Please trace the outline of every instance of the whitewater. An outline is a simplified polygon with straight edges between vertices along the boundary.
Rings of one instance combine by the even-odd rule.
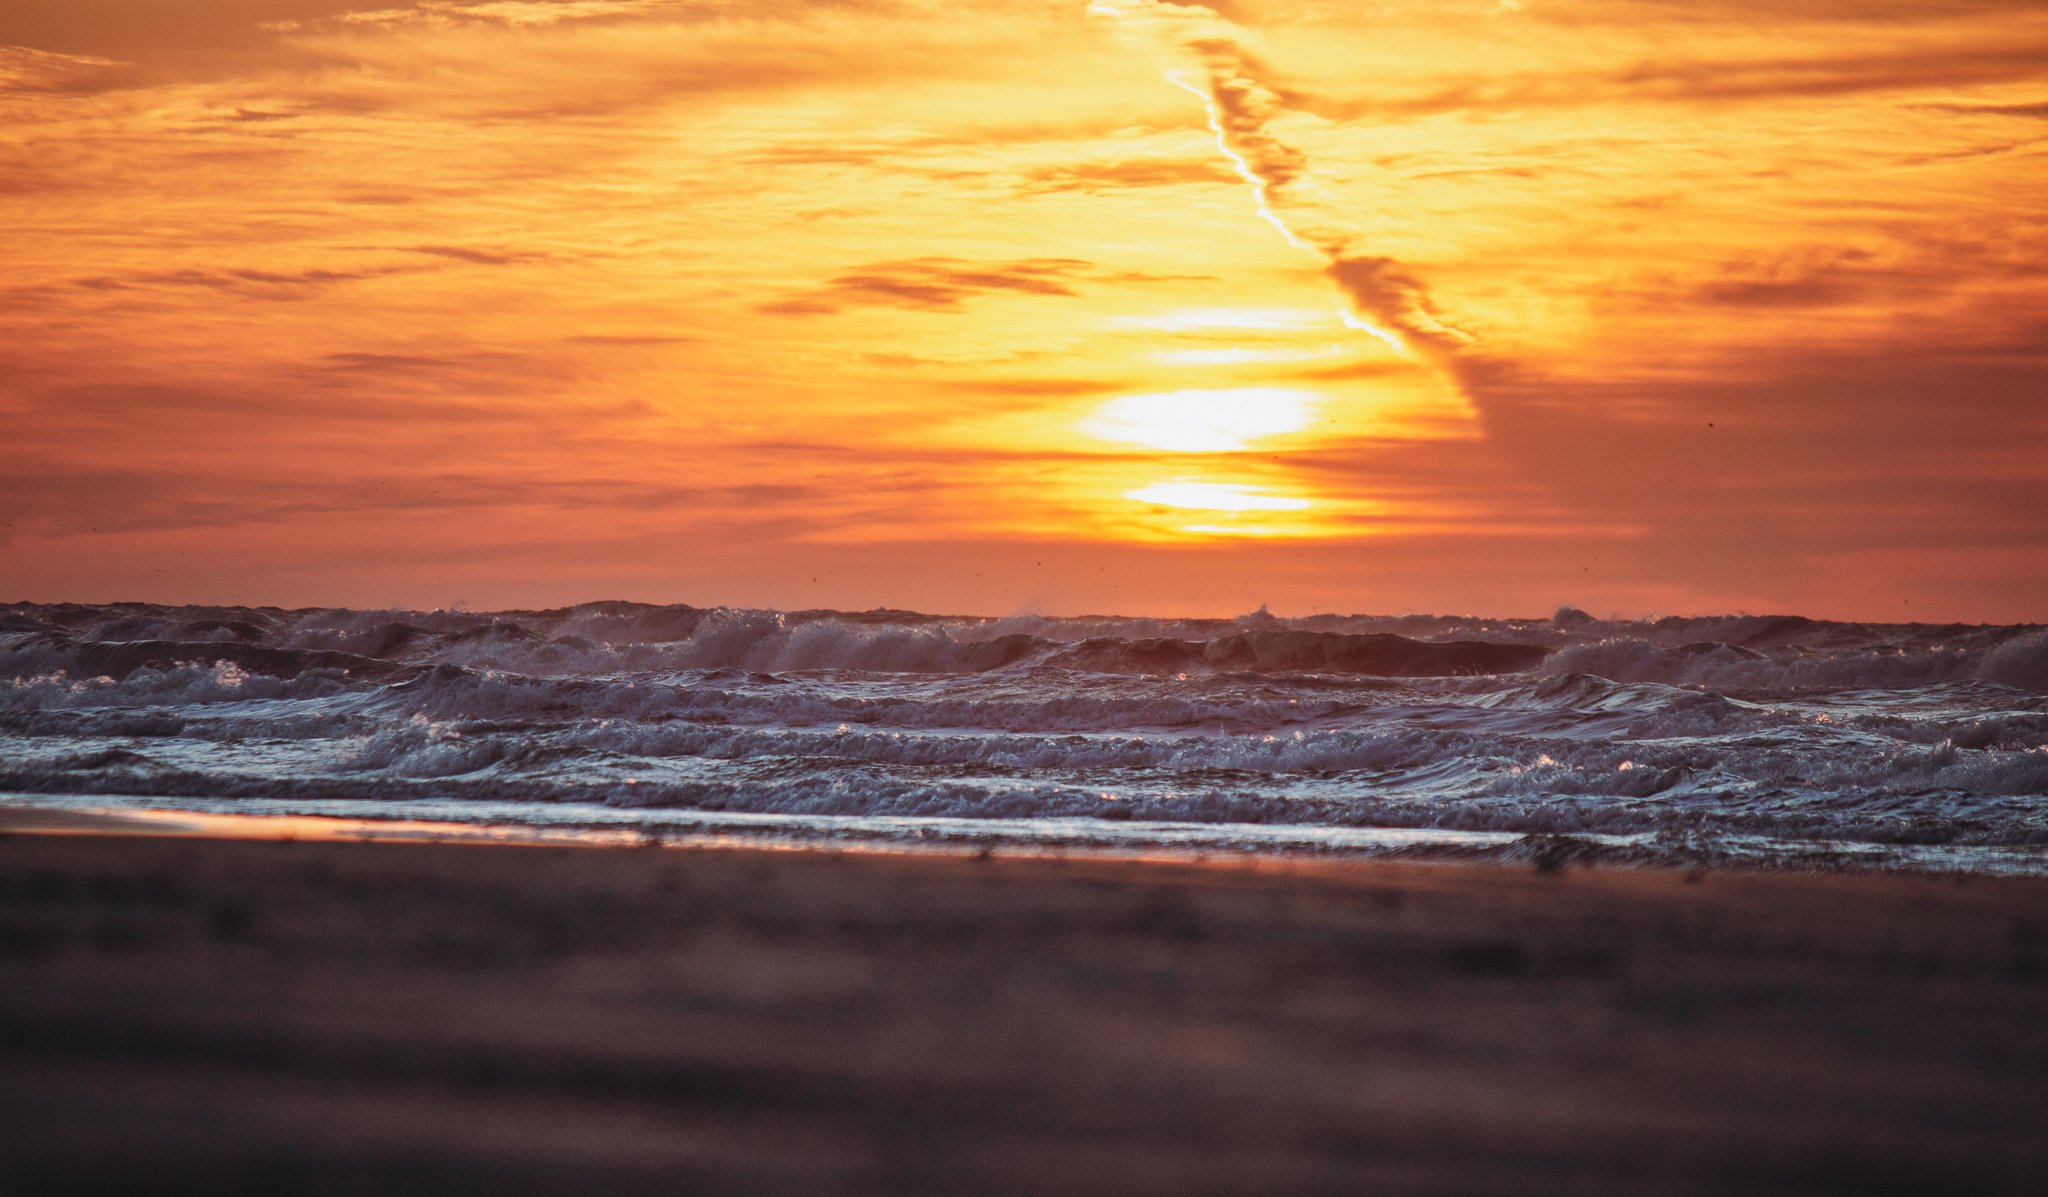
[[[557,610],[489,612],[22,604],[0,607],[0,803],[78,809],[343,816],[700,839],[1017,851],[1292,852],[1507,861],[2048,874],[2048,631],[2038,626],[1884,625],[1770,616],[1601,620],[1567,607],[1549,619],[1247,615],[1235,619],[946,617],[899,611],[773,611],[600,601]]]

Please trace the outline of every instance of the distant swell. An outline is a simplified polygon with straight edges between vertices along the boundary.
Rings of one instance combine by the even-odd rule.
[[[315,650],[280,649],[241,643],[213,643],[146,640],[82,643],[75,646],[75,669],[84,676],[104,676],[119,682],[141,668],[161,669],[184,664],[231,665],[247,671],[288,678],[313,669],[328,669],[339,673],[375,677],[389,676],[395,668],[390,662],[349,653]]]
[[[1394,677],[1429,677],[1520,672],[1536,666],[1548,651],[1535,645],[1473,641],[1424,642],[1390,634],[1340,634],[1304,631],[1280,632],[1240,632],[1207,640],[1093,638],[1052,655],[1050,664],[1108,672],[1175,672],[1195,668],[1275,672],[1353,674]]]
[[[1427,677],[1517,672],[1535,667],[1550,650],[1535,644],[1465,640],[1425,641],[1394,634],[1283,630],[1235,630],[1209,637],[1089,635],[1075,643],[1043,634],[1008,632],[986,621],[908,619],[893,622],[857,615],[804,616],[682,608],[621,618],[578,613],[462,620],[440,617],[441,627],[419,626],[429,618],[351,618],[338,612],[291,618],[244,610],[235,620],[119,618],[81,629],[46,623],[3,640],[14,672],[44,667],[121,680],[139,668],[227,664],[269,676],[292,677],[313,668],[379,678],[403,664],[445,662],[556,674],[656,668],[742,668],[777,671],[838,669],[882,673],[954,674],[1039,665],[1097,672],[1139,674],[1215,670]],[[15,607],[14,627],[29,622]]]

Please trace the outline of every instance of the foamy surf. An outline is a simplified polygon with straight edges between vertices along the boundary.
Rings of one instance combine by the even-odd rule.
[[[2037,627],[1878,625],[1767,617],[1602,621],[1568,609],[1541,621],[1413,617],[973,619],[895,612],[777,612],[609,602],[549,611],[486,613],[15,604],[0,610],[0,801],[91,808],[319,816],[815,842],[1088,850],[1298,852],[1703,865],[2048,872],[2048,633]]]

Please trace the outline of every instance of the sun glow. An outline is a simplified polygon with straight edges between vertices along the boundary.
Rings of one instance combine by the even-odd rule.
[[[1124,396],[1104,404],[1077,425],[1079,430],[1098,439],[1143,445],[1166,451],[1196,453],[1241,451],[1255,440],[1299,432],[1308,427],[1321,397],[1313,392],[1283,388],[1256,387],[1218,390],[1184,390]]]
[[[1310,308],[1264,307],[1189,307],[1153,314],[1118,318],[1114,323],[1121,326],[1177,333],[1198,333],[1216,330],[1275,332],[1328,328],[1331,320],[1326,312]]]
[[[1152,485],[1127,492],[1125,497],[1154,505],[1177,508],[1224,511],[1297,511],[1313,506],[1309,499],[1270,493],[1266,488],[1231,484],[1177,481]]]
[[[1317,348],[1275,348],[1253,349],[1238,347],[1218,349],[1186,349],[1157,351],[1151,355],[1153,361],[1167,366],[1234,366],[1312,361],[1342,356],[1350,351],[1344,345],[1329,345]]]

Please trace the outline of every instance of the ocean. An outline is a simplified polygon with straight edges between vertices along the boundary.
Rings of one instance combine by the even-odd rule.
[[[1011,851],[1307,853],[1534,863],[2048,874],[2048,630],[2037,627],[1849,623],[1779,615],[1603,620],[1569,608],[1536,620],[1427,616],[965,618],[892,611],[776,611],[596,601],[558,610],[489,612],[37,604],[0,606],[0,804],[406,820],[665,840]]]

